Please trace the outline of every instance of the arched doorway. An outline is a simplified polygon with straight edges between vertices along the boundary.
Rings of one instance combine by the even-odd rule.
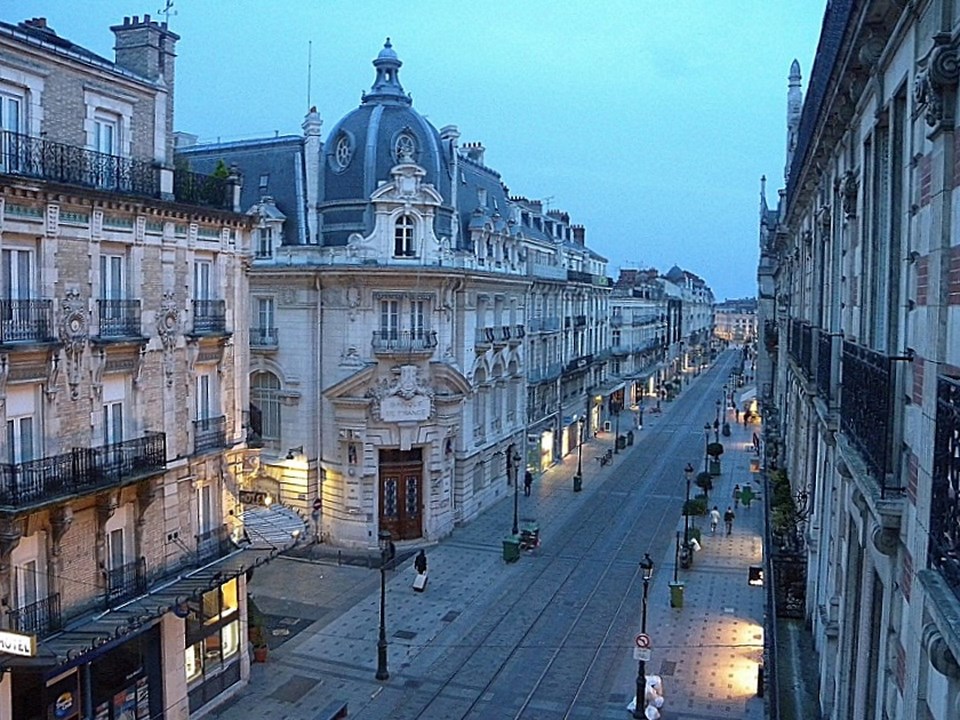
[[[381,449],[379,455],[379,528],[390,532],[394,539],[404,540],[422,537],[423,494],[423,475],[422,452],[420,448],[415,448],[408,451],[393,449]]]

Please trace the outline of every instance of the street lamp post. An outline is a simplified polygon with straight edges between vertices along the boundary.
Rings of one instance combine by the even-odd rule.
[[[710,425],[707,423],[705,423],[704,428],[705,444],[704,467],[704,472],[709,472],[708,463],[708,453],[707,453],[709,442]]]
[[[577,472],[575,477],[574,488],[575,490],[579,490],[582,486],[582,449],[584,429],[584,418],[581,417],[578,422],[578,445]]]
[[[720,413],[721,404],[721,400],[718,398],[716,401],[716,413],[715,424],[718,428],[719,425]]]
[[[645,719],[646,698],[645,659],[638,659],[638,671],[636,681],[636,693],[635,706],[632,718]],[[641,633],[646,633],[646,625],[649,582],[652,576],[654,565],[649,553],[645,553],[644,558],[639,564],[643,575],[643,589],[641,623]]]
[[[615,416],[615,428],[614,453],[619,453],[619,424],[621,404],[619,401],[614,401],[611,408]]]
[[[691,482],[694,470],[691,464],[687,463],[684,472],[686,483],[686,500],[684,508],[684,544],[685,548],[689,548],[689,509],[688,505],[690,500]]]
[[[509,472],[512,476],[512,481],[514,488],[514,505],[513,524],[512,531],[514,536],[518,535],[519,531],[518,520],[518,475],[519,465],[521,458],[515,447],[510,462]]]
[[[389,679],[389,674],[387,666],[387,645],[385,621],[385,578],[386,566],[389,559],[392,535],[389,531],[381,530],[378,534],[378,542],[381,556],[380,569],[381,582],[380,587],[380,618],[378,647],[378,661],[376,675],[376,679],[382,681]]]

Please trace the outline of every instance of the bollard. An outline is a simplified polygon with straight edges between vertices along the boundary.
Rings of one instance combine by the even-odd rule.
[[[757,685],[757,691],[756,693],[757,697],[762,698],[764,697],[764,667],[762,663],[758,664]]]

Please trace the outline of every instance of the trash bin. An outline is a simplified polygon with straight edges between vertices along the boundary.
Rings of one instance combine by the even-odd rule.
[[[626,436],[627,438],[627,445],[631,445],[632,446],[634,442],[634,434],[632,430],[628,431]]]
[[[617,445],[618,449],[624,449],[626,445],[626,439],[624,435],[618,435],[617,440]]]
[[[683,582],[669,582],[670,592],[670,604],[671,608],[683,608],[684,586]]]
[[[511,535],[503,539],[503,560],[508,563],[516,562],[520,557],[519,540],[519,536]]]
[[[582,477],[578,474],[573,476],[573,488],[574,492],[580,492],[582,489]]]

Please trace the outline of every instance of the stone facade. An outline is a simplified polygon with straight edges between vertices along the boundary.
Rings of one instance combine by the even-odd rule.
[[[791,67],[788,103],[788,175],[776,209],[761,205],[760,316],[761,348],[758,373],[765,426],[765,465],[772,478],[789,481],[794,506],[772,530],[779,543],[772,550],[770,573],[779,615],[806,622],[814,635],[821,715],[826,718],[952,718],[960,716],[960,609],[957,440],[960,423],[960,349],[953,258],[960,243],[955,196],[957,54],[960,4],[947,0],[904,5],[881,1],[830,3],[802,111],[797,113],[800,73],[796,63]]]

